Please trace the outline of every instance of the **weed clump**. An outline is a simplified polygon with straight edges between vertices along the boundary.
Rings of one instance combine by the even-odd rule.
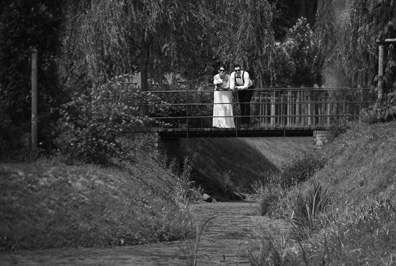
[[[325,212],[331,203],[331,196],[327,188],[323,188],[322,184],[315,182],[312,187],[305,191],[306,192],[300,191],[298,192],[293,209],[293,213],[291,219],[291,221],[295,229],[295,236],[299,238],[304,238],[310,235],[314,230],[318,229],[318,219],[320,214]]]

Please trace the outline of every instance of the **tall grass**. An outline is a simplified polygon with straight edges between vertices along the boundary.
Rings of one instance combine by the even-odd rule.
[[[204,230],[210,221],[216,218],[215,216],[211,217],[208,218],[203,221],[202,224],[194,223],[194,219],[191,215],[190,218],[191,224],[191,230],[195,232],[195,236],[191,238],[186,239],[181,247],[182,252],[183,252],[187,259],[186,260],[186,265],[189,266],[197,266],[199,262],[199,247],[202,235],[204,232]]]
[[[294,226],[285,239],[283,245],[279,247],[279,239],[274,238],[270,239],[263,237],[262,243],[253,249],[262,251],[258,253],[251,253],[251,265],[396,265],[396,188],[396,181],[393,175],[396,171],[394,150],[396,123],[374,125],[360,124],[352,125],[350,129],[323,148],[322,154],[327,158],[324,167],[315,171],[309,179],[295,186],[289,187],[282,187],[285,195],[271,205],[269,215],[283,218],[291,222]],[[271,250],[271,246],[276,248]]]
[[[295,228],[295,233],[300,237],[309,236],[317,227],[317,221],[319,214],[324,213],[329,206],[331,202],[331,197],[326,187],[324,189],[320,183],[317,182],[305,192],[300,191],[297,195],[294,207],[294,211],[291,218],[291,221]]]

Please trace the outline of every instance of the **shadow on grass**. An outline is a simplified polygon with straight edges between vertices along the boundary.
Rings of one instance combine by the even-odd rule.
[[[247,193],[251,192],[251,185],[257,181],[267,181],[274,173],[278,173],[279,169],[258,150],[240,139],[232,138],[214,138],[206,139],[192,139],[182,140],[181,149],[182,156],[194,157],[192,177],[195,182],[204,189],[205,192],[210,194],[218,200],[233,200],[233,192]]]

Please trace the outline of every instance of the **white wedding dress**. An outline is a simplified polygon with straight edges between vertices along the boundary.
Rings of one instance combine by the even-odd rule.
[[[233,113],[233,97],[232,92],[229,88],[229,75],[225,74],[222,79],[219,74],[214,76],[214,83],[216,87],[214,94],[213,117],[213,127],[222,128],[235,128]]]

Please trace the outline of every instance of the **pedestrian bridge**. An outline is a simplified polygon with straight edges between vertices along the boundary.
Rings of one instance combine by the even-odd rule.
[[[350,121],[357,121],[361,119],[362,112],[374,102],[375,98],[370,89],[342,87],[343,88],[256,88],[250,104],[251,108],[251,123],[248,127],[240,128],[240,120],[241,118],[237,96],[235,92],[232,106],[236,128],[226,129],[212,127],[213,101],[213,90],[154,90],[149,92],[150,97],[143,107],[150,118],[157,122],[150,128],[135,128],[136,132],[148,131],[157,132],[162,139],[188,138],[199,137],[246,137],[269,136],[313,136],[314,131],[322,131],[344,126]]]

